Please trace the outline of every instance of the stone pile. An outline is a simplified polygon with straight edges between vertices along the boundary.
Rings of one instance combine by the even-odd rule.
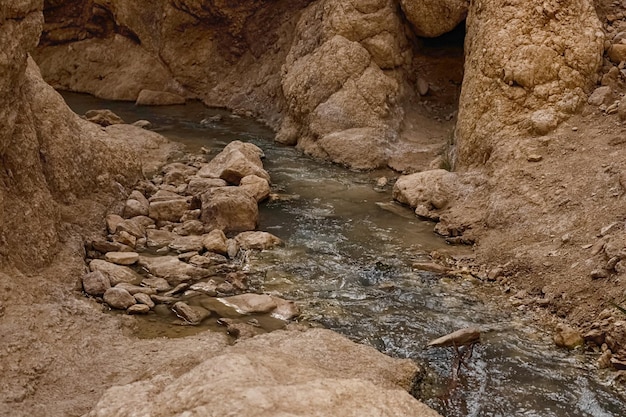
[[[113,309],[125,310],[129,314],[146,314],[163,303],[188,324],[197,325],[212,314],[209,310],[199,306],[192,306],[180,300],[182,295],[188,298],[196,294],[219,298],[221,303],[238,315],[265,314],[283,320],[289,320],[300,314],[294,303],[270,295],[244,294],[249,290],[246,278],[238,266],[239,258],[248,251],[270,249],[283,244],[279,238],[269,233],[255,230],[258,223],[258,203],[270,195],[270,175],[263,169],[261,149],[252,144],[234,141],[207,163],[203,156],[190,156],[187,163],[177,162],[168,164],[150,181],[141,181],[129,195],[121,214],[109,214],[106,218],[108,237],[85,242],[90,272],[82,278],[83,290],[90,296],[99,297]]]

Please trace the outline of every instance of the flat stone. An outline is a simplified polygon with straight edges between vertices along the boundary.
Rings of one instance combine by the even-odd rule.
[[[222,179],[218,178],[212,178],[192,177],[189,182],[186,191],[187,194],[191,195],[198,196],[212,189],[227,186],[227,182]]]
[[[148,305],[144,304],[134,304],[127,308],[126,312],[130,315],[141,314],[147,314],[149,313],[151,309]]]
[[[160,189],[147,200],[151,203],[154,202],[162,202],[176,200],[185,200],[186,202],[186,197],[180,195],[174,191],[164,189]],[[174,187],[168,186],[166,187],[169,188],[174,189]]]
[[[180,253],[194,251],[198,252],[204,249],[203,242],[203,236],[181,236],[173,240],[169,245],[170,249]]]
[[[146,229],[146,235],[147,239],[146,244],[148,248],[156,249],[161,248],[167,246],[171,243],[178,237],[176,234],[166,230],[154,229]]]
[[[85,113],[85,119],[89,121],[97,124],[101,126],[105,127],[116,124],[124,124],[125,122],[121,117],[117,115],[109,109],[93,109],[95,110],[90,110]]]
[[[160,304],[171,304],[175,303],[179,301],[179,298],[160,295],[151,295],[150,297],[155,303]]]
[[[277,237],[267,232],[257,231],[250,231],[246,232],[243,232],[237,235],[235,240],[241,249],[251,249],[262,250],[271,249],[284,243]]]
[[[131,265],[137,262],[139,258],[139,254],[134,252],[109,252],[105,254],[105,260],[112,263],[119,265]]]
[[[212,279],[207,282],[198,282],[190,286],[189,289],[209,296],[214,297],[217,295],[217,284]]]
[[[144,287],[127,283],[120,283],[115,286],[115,288],[120,288],[124,289],[130,293],[132,295],[138,294],[139,293],[143,293],[147,295],[152,295],[156,294],[157,291],[153,288],[149,287]]]
[[[540,155],[534,154],[532,154],[528,156],[527,159],[528,162],[539,162],[543,160],[543,157]]]
[[[196,255],[190,258],[188,262],[193,265],[201,268],[205,268],[216,265],[222,264],[228,262],[227,258],[221,255],[209,252],[205,255]]]
[[[603,279],[608,277],[608,274],[606,270],[602,269],[596,269],[592,271],[591,271],[590,275],[592,279]]]
[[[131,283],[137,283],[141,282],[143,278],[137,273],[128,267],[114,264],[103,260],[92,260],[89,265],[91,271],[99,271],[108,276],[111,285],[114,286],[122,282]]]
[[[420,262],[416,263],[413,263],[412,267],[418,270],[436,273],[442,274],[446,274],[450,272],[450,268],[446,267],[442,265],[431,262]]]
[[[267,313],[277,308],[277,304],[271,296],[264,294],[250,294],[243,294],[219,299],[220,302],[234,309],[240,314],[244,314]]]
[[[119,231],[114,235],[113,234],[112,239],[117,242],[132,248],[135,248],[137,239],[137,237],[125,231]]]
[[[93,296],[101,296],[105,293],[107,289],[111,288],[111,284],[107,275],[100,271],[96,271],[85,274],[82,279],[83,288],[86,293]]]
[[[166,279],[170,285],[177,285],[183,282],[193,281],[211,276],[211,271],[201,268],[195,267],[179,260],[176,256],[147,257],[141,256],[139,260],[139,264],[148,270],[152,275]]]
[[[171,285],[164,278],[152,277],[144,278],[141,283],[143,285],[154,289],[159,292],[167,291],[171,289]]]
[[[203,235],[205,232],[204,224],[198,220],[188,220],[183,222],[183,224],[174,228],[173,232],[179,235],[183,236],[187,236],[191,235],[198,236]]]
[[[124,310],[133,305],[136,304],[136,300],[129,292],[124,289],[120,288],[109,288],[104,294],[104,300],[107,304],[113,308],[118,309]]]
[[[212,252],[224,255],[228,254],[227,239],[223,231],[219,229],[216,229],[203,236],[203,245],[206,250]]]
[[[173,305],[173,309],[177,316],[184,320],[190,324],[195,325],[199,324],[206,318],[210,316],[210,311],[198,306],[189,306],[188,304],[179,301]]]
[[[150,296],[150,295],[140,292],[142,293],[137,293],[133,295],[137,303],[143,304],[147,305],[150,309],[154,308],[155,304],[152,300]]]
[[[96,239],[91,242],[93,248],[98,251],[102,253],[113,252],[132,251],[132,248],[129,247],[118,242],[114,242],[101,239]]]
[[[189,288],[189,284],[185,283],[180,283],[182,284],[179,284],[174,288],[164,294],[163,295],[167,297],[171,297],[182,293]]]

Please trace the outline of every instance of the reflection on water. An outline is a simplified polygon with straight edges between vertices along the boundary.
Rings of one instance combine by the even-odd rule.
[[[306,318],[342,333],[354,340],[369,344],[392,356],[410,358],[427,365],[427,382],[418,390],[419,397],[446,416],[500,416],[559,417],[582,416],[597,417],[626,415],[626,401],[596,371],[587,358],[570,354],[555,348],[549,336],[525,321],[521,314],[498,305],[499,297],[488,297],[499,290],[467,279],[450,279],[411,270],[411,263],[425,259],[432,249],[446,250],[445,244],[432,233],[432,224],[421,221],[390,205],[390,189],[374,190],[375,179],[390,172],[355,173],[305,158],[292,148],[278,146],[271,141],[272,132],[252,121],[233,117],[226,111],[206,108],[199,104],[150,108],[124,103],[105,102],[81,95],[68,94],[65,99],[80,114],[91,108],[110,108],[129,122],[144,118],[151,121],[161,133],[185,144],[192,152],[204,147],[217,151],[232,139],[250,141],[264,149],[267,157],[265,165],[271,174],[275,192],[288,197],[261,206],[261,229],[269,231],[286,241],[286,247],[254,255],[249,267],[252,280],[259,289],[298,301]],[[456,382],[451,382],[452,351],[444,349],[424,349],[428,340],[469,325],[479,325],[484,332],[481,344],[476,346],[472,358]],[[219,120],[202,124],[201,120],[217,115]]]

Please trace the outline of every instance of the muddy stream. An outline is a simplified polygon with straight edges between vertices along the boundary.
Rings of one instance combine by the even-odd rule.
[[[433,224],[418,220],[410,210],[391,203],[391,185],[376,190],[376,178],[395,175],[390,172],[356,173],[302,156],[297,150],[272,143],[273,132],[254,121],[234,116],[223,110],[205,108],[200,103],[155,108],[136,107],[131,103],[108,102],[78,94],[64,94],[66,101],[79,115],[90,109],[109,108],[129,122],[141,119],[149,120],[158,132],[185,145],[189,152],[199,152],[203,146],[216,153],[232,140],[249,141],[262,148],[267,156],[264,163],[272,178],[273,191],[289,196],[285,199],[262,204],[259,230],[271,232],[285,241],[285,246],[275,250],[252,254],[244,266],[251,277],[253,288],[297,301],[306,321],[335,330],[358,342],[368,344],[391,356],[416,360],[426,368],[425,382],[416,389],[416,396],[445,416],[520,416],[553,417],[590,416],[597,417],[626,415],[626,398],[612,387],[612,374],[595,370],[594,355],[568,353],[554,347],[550,334],[535,325],[523,313],[505,305],[500,289],[468,279],[451,279],[411,269],[412,263],[425,260],[432,249],[460,254],[468,249],[448,246],[432,232]],[[429,340],[469,325],[478,325],[483,332],[482,341],[455,383],[450,379],[454,351],[448,349],[424,349]],[[201,329],[171,325],[152,317],[139,326],[139,337],[176,337],[215,326],[210,322]],[[262,324],[267,328],[280,325],[271,321]],[[221,115],[211,123],[205,119]]]

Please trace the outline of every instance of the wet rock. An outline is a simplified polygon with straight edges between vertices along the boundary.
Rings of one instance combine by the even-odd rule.
[[[216,229],[203,236],[203,245],[206,250],[215,253],[224,255],[228,254],[227,239],[223,231],[219,229]]]
[[[247,323],[239,322],[230,318],[220,318],[218,321],[219,324],[226,327],[227,333],[234,338],[243,340],[244,339],[248,339],[263,333],[263,330],[257,326]]]
[[[270,193],[270,186],[269,182],[265,179],[254,175],[249,175],[241,179],[239,186],[251,196],[258,202],[262,201],[268,198]]]
[[[169,291],[164,294],[163,295],[167,297],[172,297],[176,295],[178,295],[182,293],[188,289],[190,285],[186,283],[181,283],[176,286],[176,287]]]
[[[228,282],[223,282],[218,284],[216,290],[219,296],[220,295],[231,295],[236,293],[236,290],[232,283]]]
[[[211,276],[211,271],[201,268],[195,267],[179,260],[177,257],[173,256],[148,257],[140,256],[139,264],[148,270],[152,275],[166,279],[170,285],[177,285],[183,282],[193,281]]]
[[[234,141],[229,144],[205,166],[198,172],[198,177],[213,178],[220,178],[233,185],[238,185],[243,177],[250,175],[254,175],[266,179],[269,183],[270,179],[269,174],[263,169],[263,165],[261,159],[263,151],[255,145],[238,141]]]
[[[407,204],[412,207],[416,207],[419,205],[427,206],[428,210],[445,208],[452,199],[458,194],[456,182],[456,174],[441,169],[437,170],[426,171],[406,176],[401,176],[396,182],[393,189],[393,198],[402,203]]]
[[[567,349],[573,349],[584,344],[584,340],[580,332],[573,328],[569,326],[565,325],[560,325],[556,327],[556,331],[553,337],[554,342],[557,346],[566,348]]]
[[[130,306],[126,309],[126,313],[130,315],[134,315],[147,314],[149,313],[151,309],[148,305],[144,304],[135,304]]]
[[[235,296],[218,299],[225,305],[232,308],[240,314],[268,313],[277,308],[277,305],[270,295],[262,294],[243,294]]]
[[[243,190],[238,187],[224,187],[212,190],[202,195],[202,208],[201,221],[210,229],[220,229],[226,233],[253,230],[256,228],[258,221],[258,208],[256,200],[249,195]]]
[[[185,262],[189,262],[189,260],[195,256],[198,256],[200,252],[196,251],[192,251],[190,252],[185,252],[178,255],[178,259]]]
[[[189,205],[185,199],[175,199],[174,200],[158,201],[154,201],[150,202],[149,211],[149,216],[156,221],[165,221],[178,222],[189,208]]]
[[[244,291],[248,290],[247,277],[243,273],[239,272],[231,272],[226,275],[225,281],[230,284],[238,291]]]
[[[235,237],[235,240],[241,249],[251,249],[262,250],[271,249],[284,243],[277,237],[267,232],[257,231],[250,231],[248,232],[242,232]]]
[[[120,283],[115,286],[115,288],[119,288],[123,289],[127,291],[132,295],[138,294],[139,293],[143,293],[147,295],[153,295],[157,293],[157,292],[154,288],[148,287],[144,287],[128,283]]]
[[[204,193],[213,189],[228,186],[227,182],[219,178],[212,178],[192,177],[189,182],[186,190],[187,194],[192,195],[198,196]]]
[[[464,328],[428,342],[427,346],[432,347],[440,347],[461,346],[476,343],[480,341],[480,329],[473,327],[468,328]]]
[[[131,265],[137,262],[139,258],[138,253],[132,252],[107,252],[105,255],[105,260],[112,263],[119,265]]]
[[[121,288],[109,288],[104,294],[104,301],[112,308],[124,310],[133,305],[136,304],[135,298],[127,291]]]
[[[204,248],[203,243],[203,236],[181,236],[173,240],[169,245],[170,249],[180,253],[194,251],[199,252]]]
[[[184,320],[190,324],[195,325],[199,324],[206,318],[210,316],[210,311],[198,306],[191,306],[181,301],[175,303],[172,307],[177,316]]]
[[[85,274],[83,277],[82,282],[83,288],[86,293],[93,296],[102,296],[111,286],[108,276],[100,271],[96,271]]]
[[[150,129],[153,127],[151,122],[147,120],[138,120],[134,122],[133,121],[132,125],[143,129]]]
[[[147,305],[149,309],[150,309],[154,308],[155,304],[150,297],[151,296],[145,293],[141,292],[133,295],[137,303]]]
[[[122,282],[131,283],[138,283],[142,281],[142,277],[134,271],[128,267],[114,264],[103,260],[92,260],[89,265],[91,271],[99,271],[108,276],[111,285],[114,286]]]
[[[177,234],[183,236],[196,235],[202,235],[205,231],[204,224],[198,220],[187,220],[189,221],[184,221],[182,225],[174,228],[173,232]]]
[[[288,300],[273,296],[271,296],[272,300],[276,303],[277,307],[271,312],[271,316],[280,320],[289,321],[299,316],[300,315],[300,311],[298,307],[294,301]]]
[[[388,135],[383,130],[376,128],[364,127],[347,129],[327,134],[317,141],[322,150],[335,162],[355,170],[366,170],[379,168],[385,165],[388,157],[384,150],[384,143],[387,143],[385,139]]]
[[[604,331],[600,329],[596,328],[587,332],[583,337],[585,341],[593,343],[597,345],[598,346],[602,346],[603,343],[604,345],[605,339],[605,335],[606,337],[605,331]]]
[[[156,249],[161,248],[167,246],[171,243],[177,238],[176,234],[166,230],[158,230],[154,229],[152,230],[148,229],[146,232],[147,239],[146,244],[148,248]]]
[[[185,104],[186,101],[185,98],[177,94],[169,92],[149,90],[148,89],[144,89],[140,91],[135,104],[139,106],[151,106],[170,105]]]
[[[143,279],[141,283],[143,285],[154,289],[159,292],[167,291],[171,289],[171,285],[163,278],[153,277],[149,277]]]
[[[413,268],[417,269],[417,270],[430,272],[442,274],[447,274],[451,269],[445,266],[431,262],[420,262],[412,264]]]
[[[126,122],[124,120],[109,109],[93,109],[95,110],[90,110],[85,113],[85,119],[89,121],[105,127],[116,124],[123,124]]]
[[[169,304],[167,305],[173,304],[179,301],[179,299],[180,298],[161,295],[151,295],[150,298],[157,304]]]
[[[217,285],[215,281],[211,280],[205,282],[198,282],[190,286],[189,289],[209,296],[214,297],[217,295]]]

